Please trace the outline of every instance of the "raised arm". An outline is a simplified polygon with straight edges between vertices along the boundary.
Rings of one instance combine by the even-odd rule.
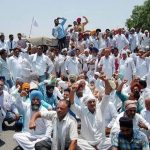
[[[57,19],[61,19],[63,21],[60,23],[62,26],[66,23],[67,19],[66,18],[62,18],[58,17]]]
[[[83,22],[84,27],[88,22],[89,22],[87,18],[88,17],[83,16],[84,20],[85,18],[85,22]]]

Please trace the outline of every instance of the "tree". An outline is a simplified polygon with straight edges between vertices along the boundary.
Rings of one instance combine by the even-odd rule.
[[[126,25],[130,30],[132,27],[136,28],[140,28],[144,30],[148,29],[149,31],[150,29],[150,0],[146,0],[143,5],[139,6],[135,6],[132,12],[132,14],[129,19],[126,20]]]

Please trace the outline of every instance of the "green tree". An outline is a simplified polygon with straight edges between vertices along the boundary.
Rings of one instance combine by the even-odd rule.
[[[136,28],[142,28],[144,30],[146,29],[150,30],[150,0],[146,0],[143,5],[139,6],[135,6],[132,12],[132,14],[129,19],[126,20],[126,25],[129,29],[133,27]]]

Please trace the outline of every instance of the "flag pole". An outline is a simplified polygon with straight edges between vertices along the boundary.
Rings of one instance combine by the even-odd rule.
[[[34,21],[34,17],[33,16],[30,29],[29,37],[30,39],[32,29],[33,21]]]

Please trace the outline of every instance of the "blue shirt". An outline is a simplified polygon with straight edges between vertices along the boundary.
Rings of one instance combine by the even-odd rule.
[[[55,110],[56,106],[58,102],[58,101],[57,97],[53,95],[50,97],[47,96],[45,83],[43,82],[42,81],[39,85],[38,89],[41,91],[44,96],[44,100],[42,101],[41,102],[44,107],[48,109],[52,109]]]
[[[52,34],[55,38],[60,39],[66,36],[66,33],[64,29],[64,25],[67,19],[63,18],[62,17],[62,21],[63,22],[59,23],[59,25],[52,29]]]
[[[146,135],[142,132],[138,130],[134,130],[133,133],[133,137],[131,141],[130,142],[124,138],[123,134],[121,132],[115,133],[117,134],[113,137],[115,138],[110,139],[112,140],[112,146],[117,148],[121,150],[149,150],[149,143]]]

